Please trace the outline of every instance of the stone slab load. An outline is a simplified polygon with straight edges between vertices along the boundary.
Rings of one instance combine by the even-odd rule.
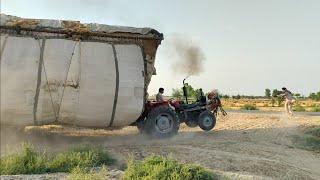
[[[27,19],[1,14],[0,24],[1,86],[1,124],[17,125],[21,126],[46,124],[56,122],[91,127],[116,127],[129,125],[137,120],[143,111],[147,96],[147,89],[152,77],[156,72],[154,65],[157,48],[163,39],[163,35],[154,29],[113,26],[93,23],[85,24],[75,21],[35,19]]]

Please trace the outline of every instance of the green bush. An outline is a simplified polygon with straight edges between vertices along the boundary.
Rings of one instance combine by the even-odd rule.
[[[0,162],[0,175],[7,174],[28,174],[35,173],[37,174],[46,172],[46,163],[48,159],[48,156],[44,153],[40,153],[36,152],[30,144],[23,144],[23,151],[17,154],[10,155],[1,159]]]
[[[49,171],[52,172],[70,172],[74,167],[78,167],[82,168],[99,166],[103,164],[109,165],[113,163],[114,163],[114,161],[106,151],[103,151],[101,147],[93,147],[84,146],[80,147],[77,147],[70,150],[69,151],[57,154],[48,164]]]
[[[157,179],[161,179],[184,180],[208,180],[217,179],[216,175],[210,172],[199,166],[187,164],[183,164],[176,161],[170,158],[166,158],[161,156],[151,156],[141,161],[129,160],[127,170],[126,170],[123,178],[124,180]]]
[[[311,112],[320,112],[320,107],[312,107],[311,110]]]
[[[301,112],[305,112],[306,110],[303,106],[299,105],[295,105],[297,106],[294,106],[292,110],[294,111]]]
[[[315,126],[317,127],[310,128],[307,130],[306,130],[304,135],[297,135],[293,137],[298,146],[304,149],[311,150],[318,152],[320,152],[320,126]]]
[[[307,133],[320,138],[320,127],[315,127],[311,129],[312,130],[307,131]]]
[[[95,171],[91,169],[92,170],[89,170],[78,166],[74,168],[68,176],[67,179],[74,180],[100,180],[107,179],[108,175],[108,171],[106,167],[104,166],[99,170]]]
[[[29,144],[24,144],[22,152],[3,157],[0,162],[0,175],[7,174],[5,175],[20,174],[37,174],[55,172],[70,172],[73,168],[77,167],[84,168],[91,168],[97,166],[113,164],[116,160],[112,159],[108,153],[102,150],[102,147],[88,147],[86,146],[74,148],[66,152],[59,153],[59,154],[50,156],[46,153],[37,151]]]
[[[318,101],[320,100],[320,91],[316,93],[311,93],[309,96],[309,98],[313,100]]]
[[[257,110],[259,109],[255,106],[257,105],[251,104],[246,104],[240,108],[243,110]]]
[[[309,136],[305,138],[305,145],[314,150],[319,151],[320,151],[320,138],[318,137],[313,136]]]
[[[320,153],[320,126],[315,126],[317,127],[314,127],[307,131],[306,133],[310,135],[310,136],[305,137],[305,145],[312,149],[313,150],[319,151]]]

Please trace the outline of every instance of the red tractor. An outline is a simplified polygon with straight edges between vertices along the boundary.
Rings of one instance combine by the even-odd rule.
[[[183,90],[185,101],[176,100],[172,100],[160,102],[148,101],[146,105],[143,113],[139,119],[136,123],[137,126],[140,131],[149,135],[152,137],[161,138],[170,137],[177,134],[180,124],[184,122],[190,127],[194,127],[198,126],[205,131],[209,131],[215,127],[216,121],[216,117],[215,113],[208,108],[208,104],[206,99],[201,90],[199,97],[197,101],[193,103],[188,104],[188,94],[186,86],[185,79],[183,81]]]

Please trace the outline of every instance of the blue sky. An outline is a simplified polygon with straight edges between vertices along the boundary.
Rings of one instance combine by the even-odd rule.
[[[172,88],[180,87],[184,74],[174,73],[175,56],[172,56],[172,39],[178,36],[183,37],[201,48],[206,58],[204,71],[200,75],[191,77],[188,82],[197,88],[201,87],[206,91],[215,88],[219,89],[221,93],[234,94],[263,95],[265,88],[275,89],[284,86],[295,92],[300,92],[306,95],[312,92],[320,90],[320,1],[316,0],[190,0],[165,0],[161,1],[147,0],[132,1],[126,0],[46,0],[1,0],[1,13],[31,18],[61,19],[76,20],[114,25],[120,25],[142,27],[152,27],[164,33],[165,39],[159,48],[156,61],[157,75],[153,77],[149,90],[149,94],[155,94],[160,86],[166,89],[166,93],[170,94]]]

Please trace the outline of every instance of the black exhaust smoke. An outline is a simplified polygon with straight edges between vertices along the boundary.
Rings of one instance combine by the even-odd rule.
[[[174,72],[181,74],[185,74],[188,76],[187,78],[192,75],[199,75],[203,70],[204,69],[203,64],[205,60],[205,56],[201,48],[195,43],[191,41],[184,38],[179,37],[175,37],[173,40],[173,44],[176,56],[177,57],[173,67],[174,68]]]

